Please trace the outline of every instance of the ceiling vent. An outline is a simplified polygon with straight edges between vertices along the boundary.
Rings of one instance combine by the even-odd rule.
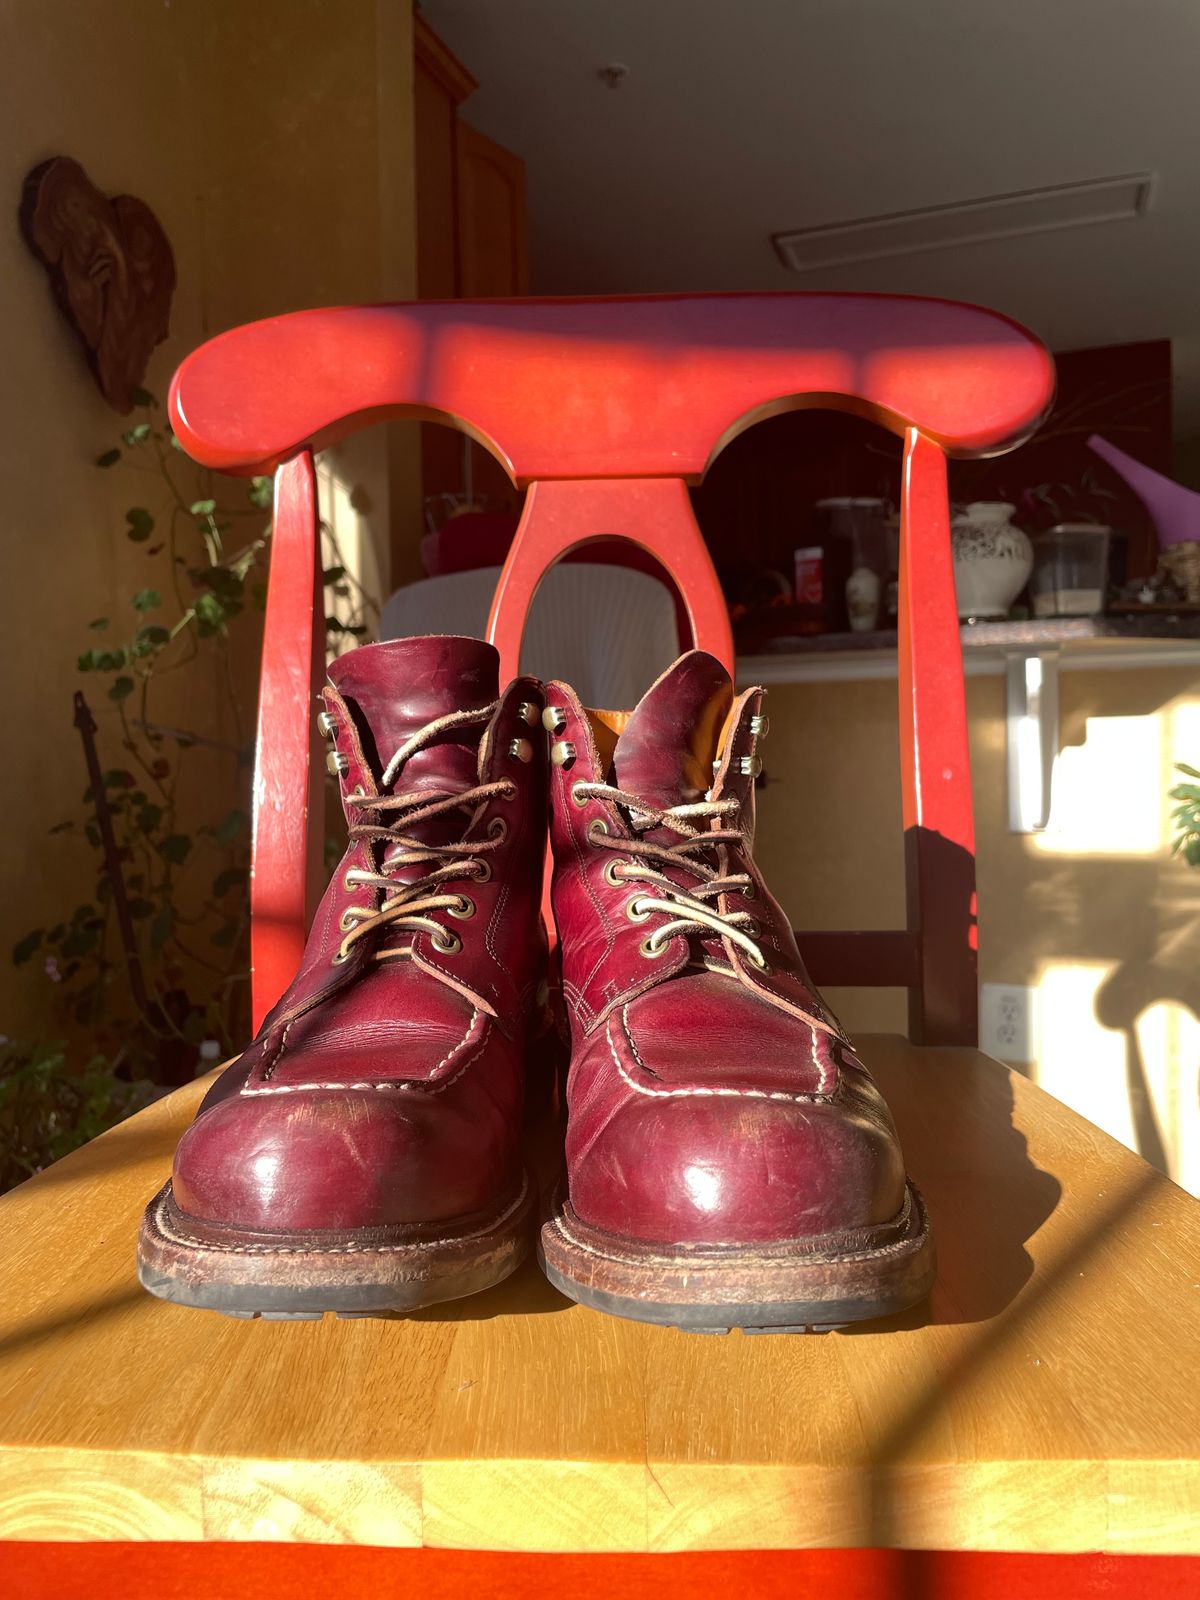
[[[1042,188],[942,206],[924,208],[772,235],[772,242],[785,266],[799,272],[1088,225],[1136,218],[1148,209],[1153,186],[1153,174],[1139,173]]]

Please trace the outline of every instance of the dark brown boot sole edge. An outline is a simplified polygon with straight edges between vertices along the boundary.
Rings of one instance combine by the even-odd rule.
[[[818,1332],[903,1311],[925,1297],[937,1276],[934,1245],[922,1197],[910,1182],[903,1209],[891,1222],[845,1235],[761,1246],[680,1248],[670,1252],[598,1232],[581,1223],[561,1196],[541,1229],[538,1251],[543,1270],[556,1289],[581,1304],[615,1316],[698,1332],[725,1333],[735,1327],[750,1332]]]
[[[169,1302],[245,1318],[317,1320],[327,1313],[350,1317],[392,1312],[409,1312],[481,1292],[505,1280],[529,1254],[533,1242],[535,1194],[526,1175],[519,1190],[489,1218],[430,1237],[430,1230],[376,1228],[336,1235],[245,1235],[188,1217],[175,1206],[169,1181],[146,1208],[137,1239],[138,1280],[149,1293]]]

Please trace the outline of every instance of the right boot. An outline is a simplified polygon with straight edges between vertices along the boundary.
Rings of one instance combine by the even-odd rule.
[[[629,1318],[702,1331],[822,1329],[891,1314],[919,1301],[934,1280],[934,1248],[924,1205],[906,1177],[899,1140],[887,1105],[844,1030],[811,984],[782,908],[770,894],[753,854],[757,743],[766,731],[760,688],[737,694],[724,666],[710,655],[692,650],[665,672],[631,712],[589,712],[566,684],[551,684],[553,894],[571,1042],[565,1145],[566,1177],[540,1233],[543,1264],[554,1287],[585,1305]]]
[[[545,937],[539,915],[546,837],[546,757],[540,684],[519,678],[498,696],[498,653],[479,639],[436,636],[361,647],[331,664],[321,718],[349,827],[349,843],[316,913],[298,973],[251,1045],[214,1083],[178,1147],[171,1180],[147,1207],[138,1242],[138,1271],[144,1288],[170,1301],[244,1316],[291,1317],[406,1311],[489,1288],[514,1270],[532,1245],[535,1197],[519,1151],[527,1057],[545,1012]]]

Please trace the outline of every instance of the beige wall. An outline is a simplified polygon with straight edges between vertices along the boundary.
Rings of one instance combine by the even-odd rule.
[[[9,759],[4,763],[5,857],[0,922],[1,1032],[47,1029],[52,995],[28,967],[14,973],[7,954],[16,936],[91,894],[92,860],[46,836],[48,822],[77,810],[85,779],[71,712],[75,655],[91,643],[85,624],[98,613],[127,617],[129,594],[162,578],[152,559],[123,537],[123,511],[148,493],[120,467],[104,474],[91,464],[127,424],[105,406],[14,222],[21,181],[33,164],[57,153],[75,156],[104,191],[133,193],[154,208],[173,244],[179,273],[169,340],[153,356],[146,385],[163,397],[175,363],[200,340],[244,320],[307,305],[410,296],[415,290],[410,0],[173,0],[5,0],[0,85],[0,156],[7,204],[0,297],[6,358],[0,368],[5,534],[0,616],[9,700]],[[364,511],[364,535],[386,580],[389,522],[416,498],[406,441],[375,432],[343,452],[333,468]],[[221,736],[220,723],[205,729],[205,684],[191,672],[186,685],[188,725]],[[113,717],[98,685],[84,681],[109,746]]]
[[[1200,873],[1170,858],[1169,789],[1175,759],[1200,765],[1200,670],[1173,669],[1062,672],[1062,747],[1056,777],[1054,831],[1040,836],[1011,834],[1007,827],[1003,678],[970,678],[967,683],[977,836],[981,982],[1034,988],[1038,998],[1031,1076],[1200,1193],[1200,959]],[[811,928],[904,926],[904,899],[895,682],[780,685],[769,694],[771,734],[764,753],[770,782],[761,798],[758,856],[795,924]],[[905,999],[899,991],[831,991],[829,997],[851,1031],[905,1028]]]

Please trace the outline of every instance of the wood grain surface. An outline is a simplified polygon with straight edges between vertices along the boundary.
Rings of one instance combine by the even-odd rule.
[[[282,1540],[572,1551],[864,1546],[1037,1551],[1200,1552],[1200,1403],[1194,1378],[1200,1311],[1200,1206],[1133,1155],[1022,1078],[967,1048],[918,1049],[892,1036],[862,1043],[898,1118],[911,1170],[930,1203],[942,1265],[932,1302],[886,1322],[822,1336],[697,1336],[607,1318],[563,1301],[532,1265],[489,1294],[407,1318],[286,1324],[238,1321],[154,1301],[136,1285],[133,1246],[141,1209],[162,1181],[204,1085],[177,1092],[0,1200],[0,1538]]]

